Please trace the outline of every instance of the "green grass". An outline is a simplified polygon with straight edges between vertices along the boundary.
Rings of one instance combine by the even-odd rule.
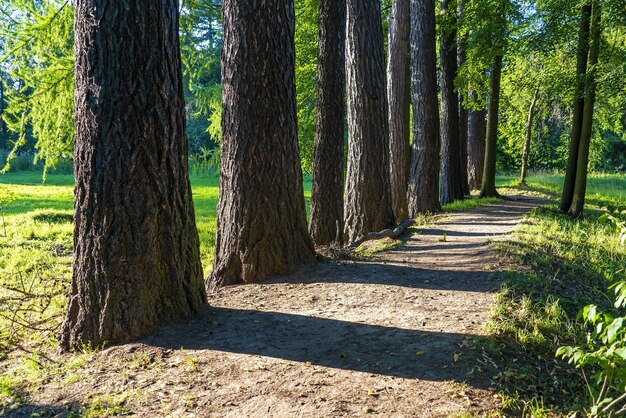
[[[480,352],[475,360],[479,368],[491,375],[493,384],[502,390],[507,414],[529,416],[561,416],[588,403],[587,389],[579,372],[564,361],[554,357],[558,346],[577,344],[585,340],[585,331],[575,317],[584,305],[592,303],[609,312],[613,309],[608,288],[611,283],[624,277],[626,262],[626,251],[613,227],[597,221],[607,205],[622,206],[626,205],[626,177],[622,175],[592,175],[588,186],[589,197],[585,215],[576,220],[557,213],[557,200],[529,213],[511,240],[496,243],[498,249],[514,267],[503,276],[504,284],[496,296],[487,330],[488,335],[468,343]],[[563,179],[559,176],[543,174],[529,177],[527,190],[541,191],[558,196]],[[499,177],[499,185],[516,188],[517,178]]]
[[[496,296],[486,336],[467,342],[477,352],[474,373],[487,373],[502,393],[506,410],[513,414],[558,415],[585,402],[586,393],[578,372],[553,355],[559,345],[573,344],[585,336],[575,319],[578,309],[588,303],[594,303],[603,309],[611,310],[607,289],[609,283],[623,276],[626,254],[611,226],[596,221],[605,206],[626,207],[626,178],[622,175],[592,175],[589,182],[588,209],[583,217],[573,220],[556,213],[554,203],[531,212],[510,241],[497,244],[500,251],[515,267],[504,276],[505,284]],[[26,292],[36,296],[25,303],[0,302],[0,315],[5,315],[18,306],[21,320],[38,325],[39,331],[13,325],[0,316],[0,364],[14,342],[43,354],[56,347],[54,335],[61,321],[71,278],[72,247],[73,176],[50,174],[43,185],[39,173],[11,173],[0,176],[0,196],[12,195],[14,200],[0,204],[0,257],[1,297],[19,296]],[[193,194],[200,237],[202,261],[206,275],[212,265],[219,181],[215,175],[197,175],[192,177]],[[542,192],[558,196],[562,183],[562,176],[548,174],[529,176],[528,187],[518,188],[516,176],[500,176],[497,183],[500,189],[507,188],[525,192]],[[0,398],[20,396],[20,383],[26,367],[35,374],[40,367],[35,354],[25,354],[21,362],[22,372],[0,373]],[[473,198],[444,207],[445,211],[467,210],[497,200]],[[93,414],[116,402],[94,402]],[[310,179],[305,179],[305,196],[310,197]]]
[[[27,329],[8,325],[7,313],[18,307],[18,301],[9,301],[0,305],[0,339],[0,357],[3,347],[7,349],[10,342],[20,342],[27,345],[44,342],[51,347],[55,345],[54,333],[57,329],[65,304],[71,276],[73,217],[73,175],[50,174],[43,184],[41,173],[33,172],[19,172],[0,175],[0,283],[5,290],[4,294],[0,290],[0,297],[18,298],[25,292],[35,296],[27,303],[19,302],[21,311],[16,318],[25,324],[44,319],[38,328],[49,329],[49,332],[33,332]],[[200,241],[201,258],[205,274],[209,274],[213,260],[216,229],[216,213],[219,180],[217,174],[204,174],[191,177],[196,218]],[[310,199],[311,181],[307,177],[304,183],[305,199]],[[9,202],[4,201],[7,196],[12,196]],[[7,292],[7,287],[13,289]]]

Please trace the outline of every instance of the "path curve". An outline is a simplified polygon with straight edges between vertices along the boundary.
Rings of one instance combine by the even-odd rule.
[[[315,271],[281,278],[260,284],[224,288],[210,299],[211,306],[200,319],[168,327],[137,343],[114,347],[96,355],[94,364],[108,365],[94,375],[60,389],[57,394],[67,402],[88,392],[103,393],[120,387],[137,394],[126,401],[126,407],[140,416],[320,417],[372,415],[434,417],[469,410],[479,414],[494,410],[496,402],[486,379],[467,380],[467,369],[456,360],[463,350],[461,344],[466,338],[482,334],[498,276],[503,267],[489,241],[504,238],[516,228],[524,213],[543,202],[535,198],[518,196],[466,212],[445,215],[431,226],[414,231],[402,247],[365,262],[320,263]],[[128,368],[143,359],[145,367]]]

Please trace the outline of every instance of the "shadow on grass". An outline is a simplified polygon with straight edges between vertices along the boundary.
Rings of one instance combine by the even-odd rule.
[[[586,401],[587,391],[579,372],[565,361],[554,357],[557,348],[566,345],[576,345],[584,340],[585,332],[576,319],[579,309],[588,304],[597,304],[601,310],[612,311],[611,302],[605,294],[608,283],[603,272],[608,266],[598,266],[588,262],[583,255],[592,250],[598,257],[610,260],[616,258],[606,249],[584,247],[586,243],[572,243],[560,238],[561,229],[582,220],[571,219],[557,213],[554,209],[543,207],[532,212],[533,223],[559,223],[553,236],[545,237],[546,241],[529,239],[511,240],[498,243],[498,250],[518,266],[515,270],[502,274],[503,284],[494,304],[487,335],[468,340],[476,367],[473,372],[492,376],[494,386],[499,388],[509,398],[508,411],[511,415],[536,416],[541,410],[568,413]],[[579,246],[575,249],[580,258],[566,258],[560,255],[560,251],[574,251],[573,245]],[[537,232],[530,228],[525,234]]]

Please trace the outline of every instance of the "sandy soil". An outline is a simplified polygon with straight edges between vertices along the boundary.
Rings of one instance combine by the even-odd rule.
[[[64,416],[70,409],[100,403],[102,408],[138,416],[313,417],[357,416],[374,415],[389,417],[439,417],[469,411],[481,417],[497,409],[497,397],[486,376],[466,377],[469,365],[463,361],[464,339],[482,334],[500,271],[505,268],[495,255],[489,241],[505,238],[519,223],[523,214],[540,203],[537,199],[519,196],[512,199],[439,218],[433,226],[412,230],[403,246],[365,261],[322,262],[312,271],[279,278],[262,284],[228,287],[211,296],[210,306],[200,319],[163,328],[160,332],[138,342],[110,348],[94,355],[78,371],[79,378],[50,380],[37,397],[10,414],[27,417],[32,412]]]

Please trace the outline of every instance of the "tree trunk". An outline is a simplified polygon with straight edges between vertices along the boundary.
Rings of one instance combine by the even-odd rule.
[[[437,81],[436,46],[435,25],[435,0],[411,0],[411,54],[412,84],[413,128],[412,162],[409,186],[409,216],[414,217],[420,213],[440,211],[439,191],[440,147]]]
[[[591,3],[583,5],[581,12],[581,19],[579,25],[577,53],[576,78],[576,84],[573,110],[572,129],[571,127],[568,155],[568,159],[563,188],[559,208],[561,212],[565,212],[569,210],[573,200],[575,184],[582,123],[585,95],[585,74],[587,70],[587,64],[589,52],[589,34],[591,14]]]
[[[538,97],[539,89],[537,88],[534,93],[529,110],[527,120],[525,136],[525,139],[522,156],[522,161],[520,181],[520,185],[526,185],[526,181],[528,168],[530,148],[531,144],[532,134],[532,124],[534,119],[535,113],[536,104]]]
[[[73,280],[67,314],[60,336],[60,346],[65,349],[79,348],[82,344],[100,345],[127,341],[138,337],[166,322],[184,319],[201,311],[206,300],[188,169],[188,161],[178,24],[178,1],[170,0],[148,5],[143,2],[118,3],[101,0],[86,0],[75,4],[75,81],[75,173],[76,177]]]
[[[577,217],[583,212],[585,199],[590,145],[592,133],[595,98],[596,82],[595,74],[597,70],[596,66],[598,62],[599,50],[601,39],[601,16],[602,12],[601,5],[601,0],[593,0],[592,5],[590,44],[589,58],[586,76],[584,104],[576,173],[575,185],[572,203],[567,215]]]
[[[344,126],[345,58],[345,30],[346,8],[345,0],[320,0],[317,98],[316,115],[316,133],[314,145],[313,178],[311,200],[311,218],[309,229],[314,242],[318,245],[328,245],[335,242],[342,243],[343,230]]]
[[[499,112],[500,81],[501,77],[502,55],[496,55],[493,59],[491,71],[488,111],[485,158],[481,190],[480,197],[494,197],[499,196],[496,190],[495,182],[496,178],[496,158]]]
[[[254,0],[246,2],[235,0],[225,0],[222,7],[223,24],[222,80],[223,86],[220,194],[218,205],[215,263],[209,281],[210,290],[223,285],[263,280],[274,275],[289,273],[301,265],[315,262],[313,245],[307,230],[301,171],[297,139],[297,119],[295,83],[294,1],[276,0]]]
[[[5,108],[4,81],[0,76],[0,149],[7,149],[7,131],[6,124],[4,121],[3,116]]]
[[[468,165],[468,111],[463,103],[463,95],[460,90],[458,94],[459,122],[460,157],[460,178],[462,190],[464,195],[470,195],[470,190],[468,180],[467,163]],[[466,60],[466,53],[465,48],[466,40],[466,36],[458,36],[457,42],[457,63],[459,70]],[[457,18],[459,22],[463,15],[463,0],[457,0]]]
[[[468,116],[468,181],[470,189],[480,189],[482,182],[482,175],[484,166],[485,152],[486,128],[485,120],[486,118],[486,111],[483,109],[479,110],[470,110]],[[477,94],[473,91],[469,93],[475,99]]]
[[[390,186],[393,208],[396,221],[400,222],[408,217],[406,157],[406,144],[408,140],[407,120],[408,116],[406,110],[410,101],[409,93],[406,89],[407,85],[406,78],[409,62],[410,10],[410,0],[393,0],[392,9],[389,21],[389,48],[387,74],[389,108],[388,117],[389,121],[390,181]]]
[[[445,13],[446,18],[442,22],[442,32],[440,36],[440,76],[441,98],[441,171],[440,200],[442,205],[464,198],[462,183],[461,164],[460,158],[461,154],[459,119],[459,108],[458,97],[455,91],[454,82],[457,72],[456,0],[441,0],[441,8]]]
[[[383,37],[380,4],[379,0],[347,0],[346,56],[349,141],[345,214],[345,242],[354,242],[367,234],[387,228],[395,222],[391,200],[388,163],[389,147],[389,134],[387,114],[387,99],[385,81],[385,63]]]

